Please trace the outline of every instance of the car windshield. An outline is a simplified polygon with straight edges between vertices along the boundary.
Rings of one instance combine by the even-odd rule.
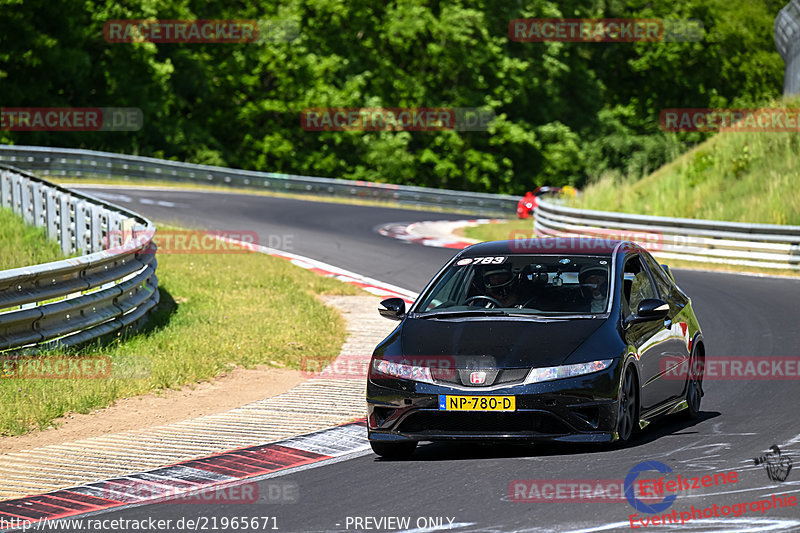
[[[455,262],[422,297],[413,311],[423,317],[454,315],[464,315],[491,316],[504,314],[551,315],[597,314],[606,312],[608,304],[611,256],[570,255],[507,255],[501,256],[462,258]]]

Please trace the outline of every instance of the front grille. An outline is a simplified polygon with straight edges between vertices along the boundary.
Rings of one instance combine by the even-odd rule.
[[[526,368],[519,368],[517,369],[507,369],[501,370],[498,376],[495,381],[495,384],[500,384],[522,382],[527,376],[530,370]]]
[[[432,435],[443,434],[492,434],[517,433],[564,434],[573,432],[567,425],[551,415],[543,412],[497,412],[493,413],[477,412],[452,412],[420,410],[411,414],[402,421],[396,430],[403,433],[426,434]]]
[[[460,372],[459,369],[439,368],[431,368],[431,372],[432,376],[437,383],[461,386],[476,386],[469,383],[468,377],[471,370],[464,372]],[[489,386],[501,384],[511,384],[522,383],[530,370],[526,368],[516,368],[512,369],[502,369],[498,371],[496,376],[490,384],[488,378],[486,383],[478,386]],[[487,369],[487,378],[490,376]]]

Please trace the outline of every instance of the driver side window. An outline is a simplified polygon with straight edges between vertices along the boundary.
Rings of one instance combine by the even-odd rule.
[[[623,314],[625,318],[637,311],[640,301],[650,298],[657,298],[656,293],[649,276],[643,266],[639,255],[627,259],[623,274],[622,306]]]

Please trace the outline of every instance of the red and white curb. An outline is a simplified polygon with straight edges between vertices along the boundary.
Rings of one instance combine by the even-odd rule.
[[[86,484],[57,491],[0,502],[0,530],[25,528],[44,520],[50,521],[119,507],[156,502],[169,503],[169,499],[178,498],[200,491],[219,490],[245,480],[326,461],[369,449],[365,418],[350,423],[268,444],[248,447],[138,473]]]
[[[378,227],[377,232],[381,235],[403,241],[403,242],[441,248],[462,249],[481,241],[456,236],[455,231],[462,228],[476,226],[482,224],[503,222],[499,219],[472,219],[470,220],[444,221],[424,221],[412,223],[391,223]]]
[[[52,494],[70,486],[87,486],[99,479],[125,479],[131,471],[153,469],[191,459],[288,439],[295,435],[318,431],[363,415],[363,387],[367,362],[374,346],[390,332],[389,325],[371,309],[374,300],[367,296],[343,296],[338,299],[367,299],[370,303],[333,304],[344,312],[349,336],[341,350],[348,354],[359,354],[358,379],[342,379],[338,372],[308,380],[285,393],[225,412],[162,426],[107,435],[5,455],[0,462],[0,493],[15,505],[23,500],[28,508],[33,494]],[[278,250],[249,245],[255,251],[283,258],[303,268],[353,284],[380,296],[398,296],[410,302],[417,296],[412,292],[314,260]],[[329,451],[318,451],[329,458],[351,450],[328,445]],[[332,369],[348,368],[352,361],[340,356]],[[308,439],[300,439],[296,442],[302,451]],[[97,506],[93,504],[82,508],[84,512],[89,512]],[[57,499],[47,499],[58,508],[62,506]]]

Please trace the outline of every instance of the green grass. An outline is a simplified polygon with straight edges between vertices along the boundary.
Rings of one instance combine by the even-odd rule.
[[[4,270],[59,260],[65,257],[62,253],[58,244],[47,239],[45,229],[26,225],[21,217],[8,208],[0,208],[0,270]]]
[[[487,224],[482,224],[475,226],[463,228],[463,235],[469,238],[484,241],[502,240],[518,238],[531,238],[533,230],[533,218],[529,219],[515,219],[502,222]]]
[[[574,207],[652,215],[743,222],[800,225],[800,132],[741,132],[731,131],[718,134],[641,180],[609,175],[604,176],[584,189],[583,194],[571,202]],[[800,107],[800,100],[795,99],[774,104],[769,107]]]
[[[79,355],[108,356],[114,362],[111,377],[100,379],[0,379],[0,435],[14,435],[49,426],[53,420],[69,412],[86,413],[109,405],[119,399],[211,379],[238,366],[268,365],[285,368],[298,368],[302,359],[308,357],[331,359],[337,355],[345,338],[345,323],[337,312],[321,303],[316,294],[359,294],[359,289],[330,278],[325,278],[294,266],[289,261],[255,253],[190,255],[159,253],[158,274],[162,301],[145,331],[124,339],[117,339],[102,347],[94,346],[81,349]]]

